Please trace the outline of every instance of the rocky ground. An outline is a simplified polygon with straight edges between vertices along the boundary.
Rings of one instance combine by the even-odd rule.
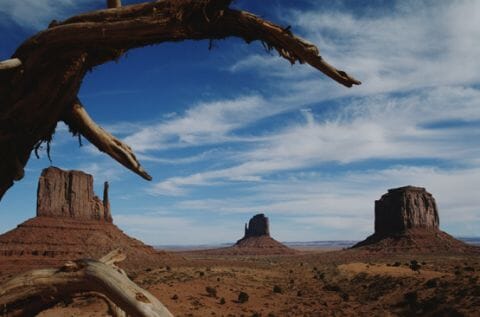
[[[363,250],[351,250],[323,252],[317,250],[312,252],[300,252],[294,255],[249,256],[211,255],[199,252],[181,253],[187,260],[177,264],[155,267],[144,267],[130,274],[133,280],[156,296],[177,316],[353,316],[477,316],[480,309],[480,256],[473,254],[436,254],[408,253],[397,255],[374,253]],[[42,313],[41,316],[109,316],[107,305],[100,300],[86,296],[69,303],[63,303]]]

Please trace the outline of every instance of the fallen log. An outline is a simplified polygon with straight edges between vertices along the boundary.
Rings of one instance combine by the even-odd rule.
[[[113,264],[126,258],[120,250],[114,250],[100,260],[84,259],[66,262],[60,269],[43,269],[33,270],[16,276],[0,285],[0,316],[33,316],[41,311],[53,306],[60,301],[74,296],[79,293],[92,292],[105,296],[108,300],[119,308],[128,316],[143,317],[168,317],[173,316],[159,300],[147,291],[141,288],[128,278],[124,271]],[[117,315],[121,315],[121,312],[117,311]]]

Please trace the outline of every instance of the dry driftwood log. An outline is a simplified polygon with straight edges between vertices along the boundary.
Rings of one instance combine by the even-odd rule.
[[[71,298],[80,293],[91,292],[95,295],[105,299],[109,305],[112,312],[118,316],[125,315],[143,317],[166,317],[173,316],[159,300],[151,294],[138,286],[128,278],[124,271],[113,264],[126,258],[120,250],[115,250],[99,260],[84,259],[66,263],[61,269],[42,269],[30,271],[17,276],[0,285],[0,316],[33,316],[41,311],[54,305],[58,302],[67,298]]]
[[[0,63],[0,199],[15,180],[20,180],[24,174],[24,168],[33,149],[38,150],[42,143],[47,143],[47,151],[58,121],[64,120],[75,135],[81,134],[117,161],[146,179],[152,179],[141,167],[131,149],[97,126],[80,105],[77,95],[83,78],[87,72],[96,66],[118,58],[129,49],[154,44],[187,40],[220,39],[233,36],[243,38],[247,43],[257,40],[262,41],[268,49],[277,51],[279,55],[291,62],[308,63],[336,81],[348,87],[360,84],[356,79],[330,65],[322,58],[314,45],[292,34],[289,28],[283,28],[250,13],[229,8],[231,0],[163,0],[154,2],[120,7],[120,1],[108,1],[109,8],[75,16],[62,22],[53,21],[48,28],[27,40],[16,50],[11,59]]]

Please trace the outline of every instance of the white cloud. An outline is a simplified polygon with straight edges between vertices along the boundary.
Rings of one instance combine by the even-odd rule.
[[[293,124],[271,134],[263,136],[262,140],[252,143],[248,149],[231,156],[236,158],[230,161],[231,166],[227,168],[214,169],[185,176],[176,176],[156,184],[150,193],[166,195],[179,195],[186,194],[185,187],[196,185],[211,185],[215,182],[234,181],[261,181],[262,177],[290,170],[315,167],[327,162],[343,164],[375,159],[430,159],[454,161],[458,164],[472,164],[480,154],[478,149],[479,131],[467,128],[442,128],[441,123],[453,120],[468,121],[480,121],[480,113],[477,109],[477,101],[480,97],[480,91],[472,88],[454,87],[443,87],[421,91],[416,94],[397,98],[383,95],[358,99],[322,120],[315,119],[310,111],[302,110],[306,122]],[[440,123],[439,128],[429,128],[430,124]]]
[[[477,58],[480,54],[480,46],[476,44],[480,35],[480,5],[479,1],[464,1],[440,2],[430,5],[415,1],[400,2],[394,10],[380,13],[376,11],[363,15],[357,15],[344,11],[330,10],[320,3],[319,10],[283,12],[280,18],[293,25],[293,30],[318,45],[323,57],[337,67],[347,71],[363,82],[362,86],[347,90],[320,76],[313,69],[306,67],[298,67],[293,71],[276,60],[256,54],[248,56],[232,65],[230,71],[250,70],[277,80],[283,80],[282,89],[290,89],[296,94],[310,100],[318,100],[345,95],[366,95],[378,93],[408,91],[424,87],[478,83],[480,79],[480,66]]]
[[[95,7],[96,0],[35,0],[0,0],[0,13],[2,13],[12,21],[22,27],[36,29],[36,30],[45,29],[52,20],[63,20],[74,14],[79,14],[83,12],[77,11],[86,6],[91,7]]]
[[[75,169],[80,170],[92,175],[98,184],[103,183],[103,181],[109,181],[116,180],[120,179],[120,177],[124,172],[124,170],[118,163],[107,158],[106,162],[93,162],[85,164],[81,164]]]
[[[227,151],[218,149],[213,149],[211,150],[204,151],[198,154],[184,157],[176,157],[178,156],[166,158],[167,157],[161,157],[157,155],[149,155],[141,154],[137,155],[138,159],[144,162],[151,162],[163,164],[176,165],[185,164],[189,164],[197,162],[216,158],[221,157],[226,160],[231,159],[233,154]]]
[[[238,140],[241,138],[235,138],[229,135],[230,132],[236,129],[255,121],[260,117],[265,115],[263,109],[268,109],[265,100],[258,96],[249,96],[231,100],[225,100],[202,103],[194,106],[187,110],[183,116],[178,117],[148,126],[124,139],[135,151],[142,152],[166,149],[171,147],[194,146],[205,144],[220,143],[228,141]]]
[[[119,215],[115,217],[115,223],[132,236],[139,237],[147,243],[154,245],[167,245],[190,244],[232,242],[239,238],[242,233],[242,226],[228,221],[224,221],[207,224],[187,217],[152,215]]]

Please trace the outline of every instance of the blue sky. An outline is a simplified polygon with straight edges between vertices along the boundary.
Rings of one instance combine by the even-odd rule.
[[[153,178],[153,182],[146,182],[94,148],[85,140],[82,148],[60,123],[52,145],[52,164],[65,169],[81,169],[94,175],[99,196],[103,181],[110,180],[112,209],[115,223],[124,231],[151,244],[196,244],[234,241],[242,236],[244,223],[255,213],[264,212],[270,217],[272,236],[283,241],[361,239],[373,232],[373,202],[390,188],[411,184],[427,188],[437,200],[442,229],[454,235],[471,236],[480,233],[480,60],[480,2],[476,1],[280,1],[242,1],[235,1],[234,7],[246,9],[282,25],[291,25],[294,32],[316,44],[325,59],[363,82],[362,86],[346,89],[307,65],[292,65],[274,54],[266,53],[259,43],[246,44],[237,39],[215,41],[213,50],[208,50],[208,41],[163,44],[130,51],[116,63],[109,63],[97,68],[85,78],[79,97],[95,121],[130,145]],[[46,27],[52,19],[62,20],[74,14],[103,7],[105,1],[95,0],[68,1],[52,0],[0,0],[0,59],[9,58],[19,44],[29,36]],[[42,169],[51,164],[42,152],[41,159],[31,158],[27,166],[25,178],[8,191],[0,204],[0,233],[35,215],[37,179]]]

